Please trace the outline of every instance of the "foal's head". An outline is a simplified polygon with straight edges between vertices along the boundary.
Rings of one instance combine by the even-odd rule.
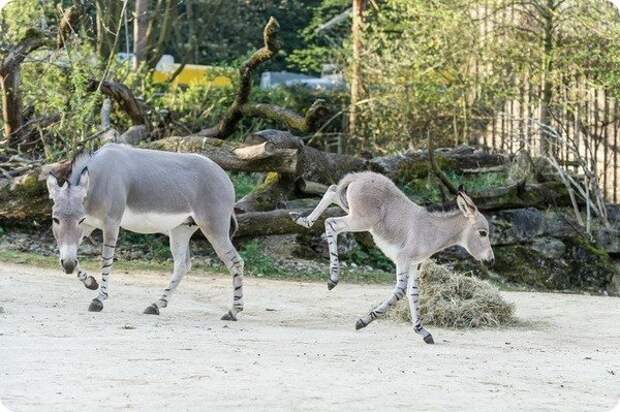
[[[480,213],[470,197],[464,191],[460,190],[457,195],[457,205],[466,218],[465,228],[463,230],[459,245],[463,247],[476,259],[482,261],[488,261],[494,264],[494,255],[489,238],[489,225],[487,220],[482,213]]]
[[[85,168],[80,175],[76,184],[71,184],[68,180],[60,187],[56,175],[50,174],[47,179],[47,186],[50,198],[54,202],[52,210],[52,228],[60,254],[60,262],[65,272],[69,274],[72,273],[77,264],[77,251],[83,235],[83,223],[86,217],[86,210],[84,205],[84,201],[88,192],[89,180],[88,170]]]

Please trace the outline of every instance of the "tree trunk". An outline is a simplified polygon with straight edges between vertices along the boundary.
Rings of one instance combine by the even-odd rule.
[[[102,61],[108,61],[111,54],[115,52],[114,47],[115,41],[116,29],[120,15],[120,8],[118,3],[122,3],[123,2],[113,1],[95,0],[96,12],[96,26],[97,30],[96,51]]]
[[[133,33],[133,50],[135,57],[133,63],[133,69],[137,70],[146,59],[148,42],[147,35],[149,4],[149,0],[135,0],[135,9]]]
[[[358,132],[358,110],[357,106],[362,94],[362,87],[361,58],[363,50],[362,35],[362,30],[363,16],[366,0],[353,0],[352,19],[352,29],[351,33],[352,45],[352,68],[351,66],[350,96],[351,100],[349,114],[349,136],[357,136]],[[362,144],[362,149],[368,149],[368,142],[365,138]]]
[[[0,78],[0,85],[2,89],[2,102],[4,129],[4,133],[10,147],[15,147],[19,139],[19,132],[23,125],[22,114],[21,99],[19,87],[20,79],[20,70],[17,68],[5,76]]]
[[[543,58],[543,85],[541,107],[541,123],[543,127],[540,134],[541,138],[541,155],[549,155],[551,149],[552,149],[554,137],[547,128],[551,127],[552,118],[551,107],[553,96],[553,86],[552,79],[554,40],[554,36],[553,32],[555,23],[554,16],[556,7],[555,0],[546,0],[546,4],[542,18],[544,23],[543,32],[543,47],[544,51]]]

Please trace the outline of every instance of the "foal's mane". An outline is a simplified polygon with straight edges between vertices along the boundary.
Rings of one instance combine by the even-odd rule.
[[[436,204],[430,205],[425,207],[425,210],[434,216],[439,217],[450,217],[459,214],[461,212],[456,203],[444,203],[442,204]]]

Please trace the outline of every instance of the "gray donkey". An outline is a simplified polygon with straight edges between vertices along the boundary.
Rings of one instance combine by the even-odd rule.
[[[190,269],[189,241],[193,233],[200,228],[232,275],[234,292],[232,308],[223,316],[222,320],[236,320],[237,313],[243,310],[243,262],[230,239],[237,227],[233,209],[235,200],[234,188],[226,173],[216,164],[205,156],[139,149],[117,144],[108,144],[93,154],[80,154],[73,160],[68,180],[60,187],[56,175],[50,174],[47,180],[49,194],[54,203],[52,211],[53,231],[60,253],[60,263],[67,274],[77,270],[78,277],[88,289],[98,289],[96,280],[80,269],[77,257],[78,248],[83,238],[89,236],[94,229],[101,229],[103,233],[102,262],[102,281],[98,293],[89,306],[89,311],[98,312],[103,309],[103,301],[108,298],[108,279],[111,269],[120,227],[138,233],[163,233],[169,236],[174,268],[169,285],[158,300],[146,308],[144,314],[159,314],[159,309],[166,307],[171,296],[184,276]]]
[[[325,226],[330,255],[330,277],[327,289],[333,289],[339,281],[339,264],[337,250],[337,237],[338,233],[369,231],[379,249],[395,263],[397,272],[396,286],[389,297],[367,315],[356,322],[356,329],[362,329],[379,317],[383,316],[395,303],[407,294],[409,301],[411,317],[415,332],[422,336],[426,343],[434,343],[432,336],[421,324],[418,303],[417,270],[420,263],[437,252],[454,245],[462,246],[477,260],[495,261],[489,238],[489,225],[486,219],[478,210],[471,199],[460,189],[456,199],[458,209],[434,212],[418,205],[407,198],[390,179],[377,173],[364,172],[346,175],[337,185],[330,186],[316,208],[306,217],[292,216],[298,224],[310,228],[330,204],[335,203],[348,213],[345,217],[326,218]]]

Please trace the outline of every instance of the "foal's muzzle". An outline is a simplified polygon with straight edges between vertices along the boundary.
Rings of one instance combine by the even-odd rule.
[[[61,265],[63,268],[66,274],[72,274],[74,270],[77,265],[77,261],[76,260],[66,259],[61,259]]]

